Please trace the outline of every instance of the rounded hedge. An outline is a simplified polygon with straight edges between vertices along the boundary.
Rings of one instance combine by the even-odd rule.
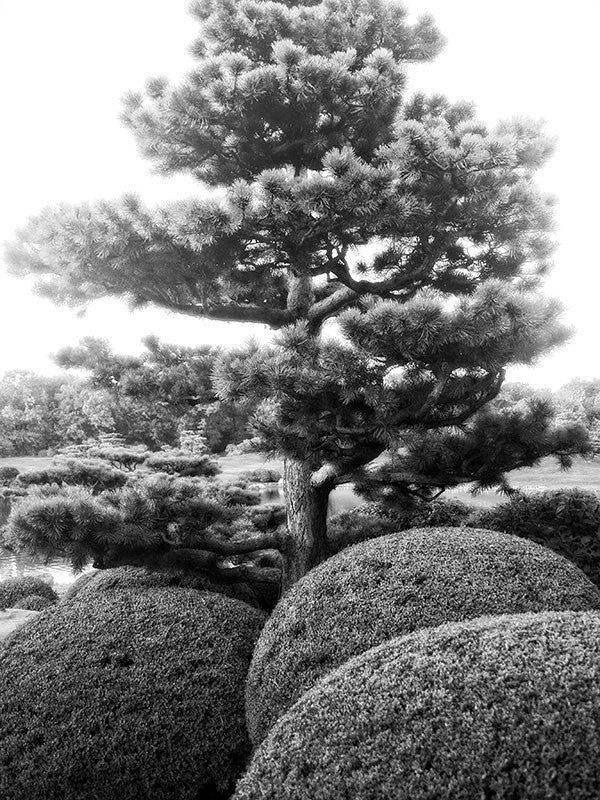
[[[264,615],[243,603],[216,594],[181,588],[148,587],[82,596],[43,613],[9,636],[0,652],[0,796],[5,800],[137,800],[151,797],[155,800],[211,800],[228,797],[247,757],[249,745],[244,718],[244,680]]]
[[[254,744],[258,744],[281,715],[324,675],[352,657],[390,639],[423,628],[488,615],[556,610],[586,610],[600,608],[600,591],[570,562],[538,544],[500,533],[474,529],[428,528],[393,534],[347,548],[309,573],[283,597],[265,626],[257,644],[246,686],[246,707],[249,732]]]
[[[142,567],[124,566],[115,568],[89,571],[79,578],[70,586],[63,598],[63,602],[80,596],[85,597],[99,593],[103,594],[114,590],[176,587],[190,588],[200,591],[213,592],[242,601],[254,607],[259,607],[258,599],[250,587],[240,584],[227,585],[220,584],[201,574],[182,574],[148,570]]]
[[[25,577],[9,578],[0,581],[0,608],[16,607],[20,601],[29,596],[38,595],[46,598],[53,603],[57,602],[58,596],[52,587],[42,579],[34,576],[23,576]]]
[[[343,797],[355,800],[472,800],[476,798],[526,798],[530,800],[596,800],[600,795],[600,615],[596,612],[550,612],[485,618],[428,629],[387,642],[347,662],[304,695],[278,723],[258,751],[234,795],[234,800],[336,800]]]

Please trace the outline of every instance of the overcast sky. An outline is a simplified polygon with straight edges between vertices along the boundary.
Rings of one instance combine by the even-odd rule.
[[[183,176],[167,179],[151,174],[150,166],[138,156],[133,139],[119,121],[120,99],[126,91],[140,89],[148,76],[163,75],[176,79],[193,65],[186,49],[197,29],[187,12],[188,0],[103,0],[102,4],[73,0],[0,0],[0,69],[4,118],[0,135],[0,241],[10,240],[13,230],[44,205],[115,197],[132,190],[150,204],[195,194],[198,185]],[[559,138],[556,154],[538,182],[558,197],[556,267],[546,290],[564,301],[566,321],[577,329],[570,343],[531,369],[512,369],[508,377],[554,387],[574,377],[600,377],[600,320],[597,237],[599,218],[600,161],[594,156],[598,137],[597,78],[599,73],[597,35],[600,12],[599,0],[573,0],[567,6],[545,0],[505,0],[501,4],[476,0],[406,0],[411,15],[432,12],[449,43],[434,64],[408,68],[408,90],[422,89],[476,102],[481,116],[488,121],[519,115],[546,119],[548,131]],[[132,313],[118,300],[94,303],[83,317],[34,296],[25,280],[6,276],[0,267],[0,371],[17,368],[52,372],[50,354],[88,334],[109,339],[118,352],[139,352],[141,337],[153,332],[166,341],[192,345],[208,342],[232,344],[256,332],[256,327],[196,320],[151,309]]]

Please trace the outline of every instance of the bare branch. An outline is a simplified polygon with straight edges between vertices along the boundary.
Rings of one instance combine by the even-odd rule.
[[[291,323],[293,319],[289,311],[273,308],[267,305],[263,306],[258,306],[250,304],[229,303],[221,305],[209,306],[179,303],[173,300],[161,300],[160,305],[186,315],[224,321],[240,321],[261,323],[269,326],[278,328]]]

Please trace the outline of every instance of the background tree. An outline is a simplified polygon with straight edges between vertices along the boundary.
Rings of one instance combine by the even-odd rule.
[[[63,380],[70,384],[69,379],[62,379],[57,376],[40,376],[28,371],[12,371],[4,374],[0,379],[0,456],[23,455],[36,454],[40,451],[56,446],[59,435],[61,412],[61,397],[64,387]]]
[[[115,354],[106,341],[90,337],[84,338],[77,346],[64,348],[54,358],[62,368],[83,370],[88,373],[88,384],[95,397],[109,399],[113,421],[112,430],[120,434],[129,442],[142,442],[155,450],[163,445],[176,446],[182,431],[202,427],[210,452],[222,452],[228,444],[238,442],[245,438],[248,419],[252,410],[243,402],[233,403],[219,400],[212,385],[211,373],[220,352],[219,348],[208,346],[193,348],[162,343],[154,336],[144,338],[145,351],[139,356],[126,356]]]
[[[434,57],[442,41],[429,17],[409,25],[403,5],[382,0],[328,0],[311,4],[199,0],[191,8],[201,30],[193,48],[197,66],[178,87],[161,78],[148,81],[145,93],[128,96],[123,117],[144,152],[161,171],[188,171],[213,191],[197,199],[149,211],[135,198],[47,210],[28,223],[9,253],[15,274],[38,274],[40,291],[60,302],[81,303],[110,294],[210,319],[258,322],[282,330],[271,348],[248,346],[216,368],[216,384],[221,398],[261,401],[253,423],[268,449],[284,453],[288,535],[284,550],[284,585],[289,585],[324,557],[328,494],[386,451],[406,492],[435,493],[457,479],[503,484],[506,471],[556,451],[564,465],[584,441],[579,429],[553,434],[550,409],[538,404],[511,417],[505,429],[501,413],[477,416],[499,392],[507,363],[528,363],[566,339],[557,304],[536,294],[551,254],[552,201],[537,190],[532,180],[553,149],[537,123],[519,120],[491,127],[476,119],[472,106],[421,95],[404,98],[404,64]],[[498,439],[503,457],[495,458]]]

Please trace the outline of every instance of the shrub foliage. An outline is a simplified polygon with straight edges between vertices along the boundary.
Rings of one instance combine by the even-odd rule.
[[[557,610],[583,610],[600,608],[600,592],[574,565],[547,549],[513,536],[475,529],[428,528],[390,535],[354,546],[327,560],[295,585],[279,603],[260,636],[248,676],[246,696],[249,731],[254,744],[259,743],[279,717],[320,678],[355,655],[399,635],[449,622],[489,615]]]
[[[271,732],[238,785],[234,800],[335,800],[342,797],[357,800],[472,800],[476,798],[527,798],[531,800],[596,800],[600,783],[600,740],[597,733],[600,722],[600,661],[598,654],[600,635],[599,613],[550,612],[486,618],[441,626],[394,639],[352,659],[306,693]]]
[[[574,488],[525,494],[517,493],[506,502],[489,509],[475,511],[470,517],[469,524],[509,533],[538,542],[561,554],[579,566],[596,584],[600,586],[600,496],[595,492]]]
[[[125,589],[59,604],[50,616],[44,613],[11,635],[0,655],[0,796],[5,800],[113,800],[166,799],[228,798],[234,780],[245,763],[249,745],[244,721],[243,684],[255,640],[263,622],[263,613],[244,604],[216,594],[180,588],[147,588]]]
[[[34,595],[48,599],[51,603],[55,603],[59,597],[51,586],[40,578],[33,576],[25,576],[16,578],[8,578],[0,581],[0,608],[13,607],[26,608],[21,603],[24,599]]]

